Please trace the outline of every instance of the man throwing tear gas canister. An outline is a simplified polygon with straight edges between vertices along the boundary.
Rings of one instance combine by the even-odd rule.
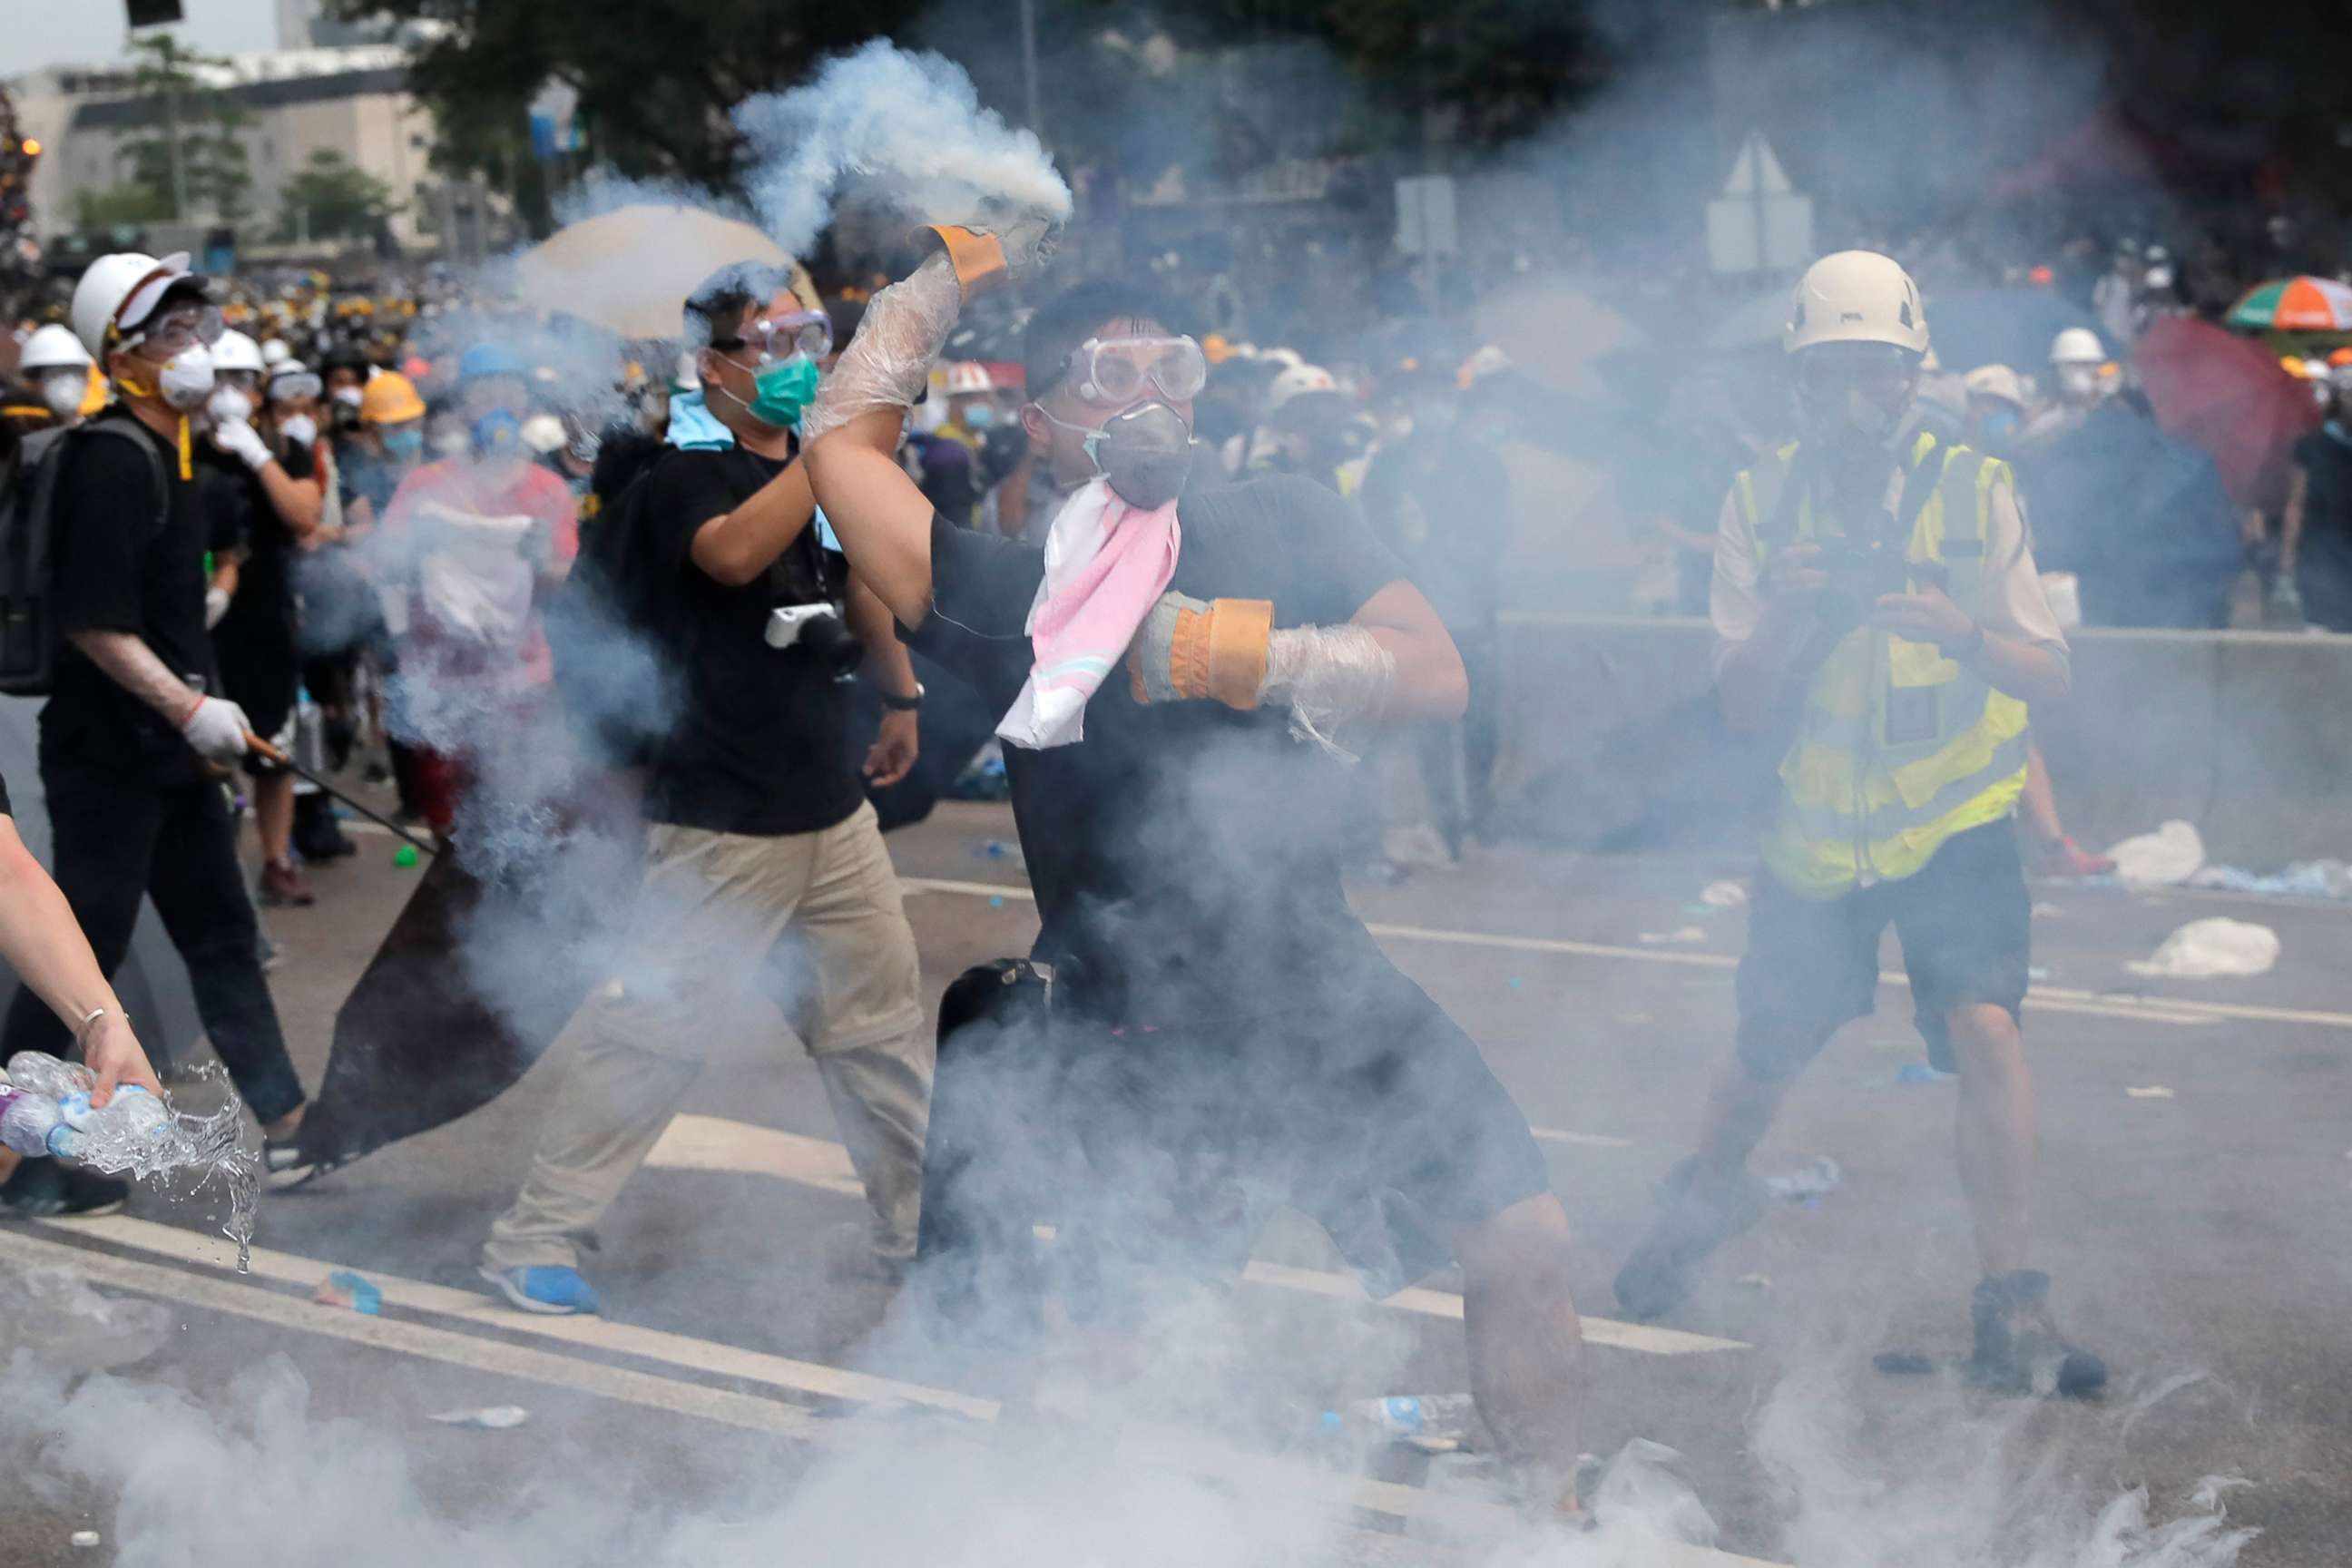
[[[2089,1394],[2105,1385],[2105,1365],[2061,1338],[2047,1310],[2048,1275],[2026,1268],[2035,1110],[2018,1018],[2028,984],[2030,905],[2011,818],[2027,782],[2027,704],[2061,700],[2069,688],[2068,649],[2044,597],[2007,465],[1918,431],[1913,404],[1929,337],[1916,286],[1898,264],[1877,253],[1847,251],[1817,261],[1798,285],[1784,341],[1794,360],[1802,437],[1738,476],[1721,513],[1711,595],[1719,701],[1733,724],[1787,735],[1752,900],[1748,947],[1738,971],[1737,1053],[1712,1089],[1698,1152],[1667,1175],[1654,1227],[1614,1282],[1618,1300],[1637,1319],[1660,1317],[1682,1301],[1704,1257],[1759,1216],[1747,1163],[1793,1080],[1840,1026],[1874,1010],[1881,935],[1891,921],[1900,936],[1919,1028],[1937,1068],[1958,1073],[1958,1153],[1983,1276],[1973,1295],[1972,1378],[1992,1389]]]
[[[1389,962],[1345,901],[1340,875],[1345,822],[1328,805],[1371,725],[1459,716],[1465,701],[1463,666],[1438,616],[1339,496],[1286,475],[1211,490],[1186,489],[1205,359],[1149,287],[1123,278],[1079,284],[1040,306],[1026,328],[1024,429],[1061,500],[1042,548],[954,527],[890,459],[903,417],[957,318],[964,289],[1035,266],[1035,245],[944,230],[949,248],[877,297],[809,414],[811,482],[852,563],[919,650],[969,678],[999,711],[1016,820],[1043,926],[1030,964],[1004,963],[966,974],[945,997],[914,1288],[940,1327],[982,1337],[1032,1329],[1030,1227],[1056,1218],[1055,1285],[1074,1318],[1132,1340],[1153,1277],[1235,1278],[1269,1207],[1284,1203],[1317,1216],[1376,1293],[1390,1293],[1454,1259],[1463,1267],[1473,1387],[1481,1410],[1538,1506],[1573,1507],[1582,1340],[1568,1288],[1568,1224],[1526,1121],[1465,1033]]]

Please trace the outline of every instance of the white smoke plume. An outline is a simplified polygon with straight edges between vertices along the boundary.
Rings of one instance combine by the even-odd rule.
[[[757,167],[749,183],[751,199],[769,235],[790,252],[803,253],[829,222],[835,201],[845,195],[870,195],[922,222],[984,224],[992,217],[1033,212],[1065,220],[1072,213],[1072,195],[1031,131],[1008,127],[995,112],[980,106],[974,86],[960,67],[938,55],[909,53],[879,39],[828,64],[806,86],[746,100],[732,119],[748,140]]]

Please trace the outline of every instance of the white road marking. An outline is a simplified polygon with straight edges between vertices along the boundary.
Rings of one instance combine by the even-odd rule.
[[[589,1316],[558,1317],[522,1313],[487,1294],[412,1280],[366,1268],[353,1269],[379,1288],[387,1304],[590,1349],[644,1358],[812,1397],[869,1403],[894,1401],[945,1410],[980,1419],[992,1418],[997,1405],[991,1400]],[[186,1262],[228,1270],[233,1265],[227,1244],[215,1237],[121,1215],[91,1220],[48,1220],[38,1222],[60,1231]],[[252,1274],[261,1279],[315,1290],[340,1265],[256,1247],[251,1257]]]
[[[680,1112],[646,1158],[648,1165],[765,1175],[860,1197],[863,1192],[841,1144],[718,1117]],[[1589,1317],[1583,1320],[1589,1342],[1652,1354],[1675,1355],[1750,1348],[1742,1342]],[[1244,1279],[1268,1287],[1355,1302],[1370,1301],[1354,1275],[1254,1260],[1244,1269]],[[1449,1292],[1412,1287],[1376,1304],[1398,1310],[1459,1321],[1464,1310],[1461,1296]],[[1049,1240],[1055,1235],[1051,1227],[1038,1226],[1037,1235]]]
[[[580,1391],[632,1405],[785,1436],[804,1436],[820,1418],[803,1406],[626,1370],[525,1346],[311,1302],[277,1292],[9,1232],[0,1232],[0,1258],[23,1266],[68,1266],[89,1282],[310,1333],[429,1359],[475,1371]]]
[[[1538,1141],[1603,1149],[1622,1149],[1633,1147],[1633,1140],[1617,1136],[1584,1133],[1534,1126],[1530,1131]]]
[[[89,1248],[0,1230],[0,1259],[22,1266],[67,1266],[90,1282],[295,1331],[809,1442],[833,1441],[839,1430],[804,1407],[418,1323],[310,1302],[222,1274],[216,1277],[114,1256]],[[1505,1538],[1517,1532],[1517,1517],[1509,1510],[1399,1483],[1351,1477],[1297,1459],[1238,1452],[1166,1427],[1138,1429],[1198,1473],[1262,1493],[1271,1479],[1338,1511],[1351,1510],[1400,1521],[1423,1521]],[[496,1307],[484,1297],[369,1271],[387,1304],[459,1318],[503,1331],[572,1338],[556,1331],[598,1320],[538,1318]],[[209,1265],[220,1248],[195,1233],[119,1215],[95,1220],[38,1222],[55,1231]],[[992,1422],[999,1412],[995,1403],[829,1368],[814,1369],[848,1382],[824,1389],[782,1383],[789,1390],[882,1404],[902,1399]],[[627,1342],[592,1346],[694,1370],[772,1384],[756,1373],[663,1353],[679,1343],[772,1363],[782,1360],[645,1330],[627,1330]],[[299,1285],[319,1281],[341,1266],[256,1247],[252,1258],[255,1277]],[[1661,1541],[1654,1561],[1673,1568],[1780,1568],[1765,1561]]]
[[[2175,996],[2145,996],[2035,984],[2027,992],[2026,1004],[2040,1010],[2187,1026],[2223,1020],[2302,1023],[2352,1029],[2352,1014],[2272,1007],[2251,1004],[2210,1002]],[[1376,938],[1541,954],[1610,959],[1727,971],[1738,968],[1735,955],[1378,922],[1367,922],[1367,928]],[[901,878],[902,889],[912,894],[928,893],[1034,901],[1034,891],[1025,886],[939,879]],[[1882,972],[1881,984],[1908,988],[1908,977],[1900,972]]]

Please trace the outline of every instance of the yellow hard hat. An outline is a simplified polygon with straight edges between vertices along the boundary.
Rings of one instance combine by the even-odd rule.
[[[423,417],[427,408],[410,379],[398,371],[381,371],[366,382],[362,392],[360,416],[363,424],[378,426]]]

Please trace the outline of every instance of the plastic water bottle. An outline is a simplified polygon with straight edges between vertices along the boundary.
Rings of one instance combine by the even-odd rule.
[[[1324,1435],[1335,1436],[1353,1433],[1380,1441],[1461,1442],[1475,1434],[1479,1419],[1473,1396],[1465,1393],[1427,1396],[1391,1396],[1354,1402],[1339,1410],[1323,1412],[1318,1424]]]
[[[92,1108],[88,1091],[77,1088],[59,1098],[46,1094],[16,1080],[0,1089],[0,1142],[28,1157],[50,1155],[80,1159],[107,1170],[131,1168],[172,1128],[169,1108],[154,1096],[137,1086],[121,1086],[105,1109]]]
[[[12,1083],[0,1089],[0,1143],[27,1157],[39,1158],[51,1154],[50,1139],[65,1126],[57,1100],[21,1088]]]
[[[8,1081],[17,1088],[58,1101],[70,1093],[87,1093],[96,1088],[96,1075],[83,1064],[67,1062],[47,1053],[23,1050],[8,1060],[7,1068]]]

